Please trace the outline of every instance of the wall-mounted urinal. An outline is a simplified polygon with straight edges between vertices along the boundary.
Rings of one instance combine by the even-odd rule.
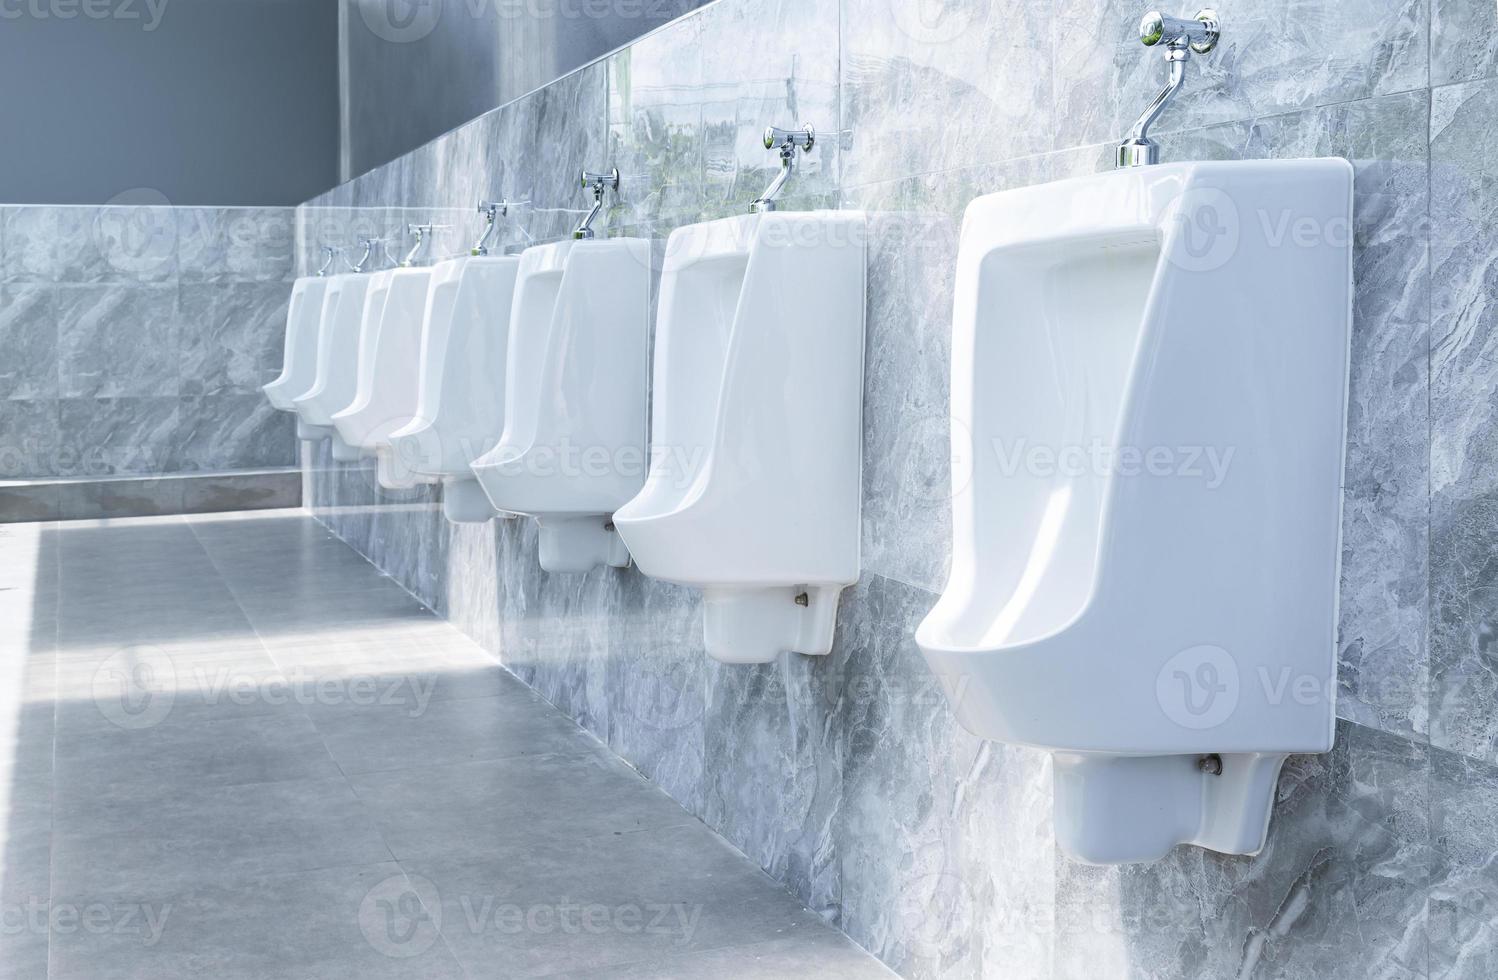
[[[471,464],[495,448],[504,429],[505,365],[511,312],[520,257],[490,254],[489,242],[496,230],[495,219],[509,208],[508,202],[483,202],[478,209],[487,216],[486,232],[469,254],[434,265],[422,330],[417,408],[410,422],[390,437],[389,467],[402,477],[417,482],[442,483],[444,514],[453,522],[482,522],[498,516],[473,474]]]
[[[358,448],[348,446],[333,426],[332,416],[347,407],[357,391],[358,354],[362,323],[372,312],[377,317],[382,306],[388,279],[386,271],[372,273],[358,272],[331,277],[325,289],[323,314],[320,319],[315,378],[310,389],[291,401],[298,416],[298,437],[308,441],[330,437],[334,457],[342,462],[359,459]],[[383,245],[381,239],[363,239],[364,254],[355,267],[360,270]]]
[[[617,173],[583,175],[595,192],[595,207],[569,241],[531,247],[520,256],[511,317],[505,380],[504,428],[496,448],[473,463],[472,470],[496,510],[534,516],[540,528],[540,563],[547,571],[584,572],[600,564],[627,566],[630,556],[612,526],[611,515],[641,489],[645,469],[649,243],[641,238],[593,239],[590,226],[602,207],[602,188],[617,185]]]
[[[262,390],[274,408],[283,411],[295,411],[293,400],[311,388],[316,376],[318,336],[329,269],[338,256],[339,250],[331,246],[323,246],[324,263],[314,276],[298,278],[294,283],[288,305],[287,322],[283,353],[283,368],[277,378],[264,386]]]
[[[419,264],[436,225],[410,225],[415,243],[398,268],[379,274],[383,279],[371,287],[372,297],[359,332],[356,390],[346,407],[331,416],[343,443],[361,457],[378,458],[377,479],[380,484],[390,490],[412,486],[411,481],[390,464],[389,441],[392,435],[407,424],[415,413],[423,320],[433,268]]]
[[[724,662],[766,662],[786,651],[825,655],[831,649],[839,594],[859,577],[862,378],[865,286],[864,219],[860,213],[820,211],[805,213],[758,213],[676,229],[668,241],[662,277],[655,352],[650,473],[644,490],[615,514],[615,523],[640,569],[651,576],[704,589],[706,652]]]
[[[1186,842],[1229,853],[1254,853],[1264,845],[1278,771],[1287,754],[1329,751],[1333,739],[1340,511],[1351,293],[1351,167],[1340,159],[1150,165],[978,198],[966,210],[958,253],[952,352],[952,457],[971,463],[955,474],[951,581],[915,637],[965,727],[983,737],[1042,748],[1054,753],[1056,834],[1062,849],[1080,860],[1105,863],[1151,860]]]

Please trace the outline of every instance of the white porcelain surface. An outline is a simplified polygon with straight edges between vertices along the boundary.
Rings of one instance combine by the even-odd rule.
[[[983,196],[967,208],[958,255],[952,349],[953,567],[947,588],[915,637],[964,725],[978,736],[1053,750],[1057,839],[1074,858],[1101,863],[1156,859],[1180,841],[1238,854],[1262,848],[1277,771],[1286,753],[1326,752],[1332,744],[1342,467],[1351,297],[1351,167],[1343,160],[1166,164]],[[1201,772],[1198,758],[1220,753],[1222,775]]]
[[[434,266],[425,312],[421,343],[418,393],[414,417],[390,437],[389,467],[410,482],[443,482],[444,513],[458,523],[484,522],[497,515],[473,475],[470,465],[497,446],[504,424],[505,368],[511,311],[520,259],[516,256],[481,256],[456,258]]]
[[[704,589],[706,649],[725,662],[767,662],[786,650],[823,655],[831,650],[838,595],[859,573],[861,429],[865,264],[864,216],[857,211],[753,214],[674,230],[667,245],[656,336],[650,473],[645,489],[615,515],[615,523],[640,568],[651,576]]]
[[[333,427],[332,416],[348,406],[357,390],[358,349],[362,324],[372,310],[376,317],[382,306],[388,272],[348,274],[330,277],[325,291],[323,313],[320,320],[315,377],[311,389],[292,400],[298,416],[298,434],[302,439],[333,437],[335,454],[339,459],[357,458],[357,449],[346,445]]]
[[[376,317],[372,303],[361,325],[356,390],[349,404],[331,418],[344,443],[368,457],[387,454],[391,435],[409,422],[416,409],[422,329],[432,271],[428,266],[389,270],[382,286],[383,298]],[[379,470],[381,484],[391,488],[410,485],[408,480],[399,479],[382,458]]]
[[[329,279],[321,277],[301,277],[294,282],[288,308],[282,373],[274,380],[261,388],[272,406],[281,411],[295,411],[293,399],[308,391],[315,380],[319,331],[324,304],[323,300]]]
[[[599,564],[626,565],[630,559],[609,518],[642,487],[645,469],[649,243],[642,239],[569,241],[534,247],[521,254],[512,309],[505,378],[504,428],[498,446],[471,467],[495,509],[534,516],[540,527],[540,562],[547,571],[585,571]]]

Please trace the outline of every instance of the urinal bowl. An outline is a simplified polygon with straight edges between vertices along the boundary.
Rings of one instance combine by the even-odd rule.
[[[640,569],[654,577],[703,589],[705,651],[723,663],[767,662],[787,651],[816,655],[831,652],[839,595],[859,574],[862,371],[865,284],[864,217],[860,212],[822,212],[752,214],[677,229],[666,245],[656,343],[651,467],[645,489],[615,514],[615,522]]]
[[[470,467],[496,511],[535,516],[540,530],[540,562],[547,571],[581,572],[600,564],[625,566],[630,559],[611,522],[611,514],[631,498],[643,483],[645,464],[649,243],[637,238],[562,242],[530,248],[520,256],[505,364],[504,427],[497,446]]]
[[[382,306],[387,273],[339,275],[331,278],[326,288],[318,340],[316,373],[311,389],[292,400],[299,419],[299,436],[312,439],[331,438],[335,459],[346,461],[359,458],[357,448],[348,446],[334,428],[332,416],[348,405],[357,391],[358,345],[362,324],[372,309],[377,310]]]
[[[293,399],[311,388],[316,376],[318,335],[328,279],[318,277],[303,277],[296,280],[289,300],[282,370],[279,376],[261,388],[273,407],[282,411],[295,411]]]
[[[366,315],[361,325],[356,388],[350,403],[331,418],[343,441],[366,458],[378,458],[377,474],[380,484],[388,489],[402,489],[414,485],[388,451],[391,435],[406,425],[415,412],[423,319],[432,272],[430,268],[405,267],[389,271],[382,286],[383,293],[378,316]]]
[[[953,561],[949,584],[915,636],[964,727],[979,736],[1054,752],[1057,840],[1067,854],[1096,864],[1154,860],[1181,842],[1246,855],[1265,842],[1277,773],[1287,753],[1329,751],[1333,740],[1340,510],[1351,299],[1351,167],[1340,159],[1155,165],[978,198],[965,214],[955,285],[952,394],[953,485]]]
[[[477,256],[454,259],[433,267],[422,334],[417,402],[414,418],[390,437],[391,460],[412,481],[442,484],[444,516],[454,523],[482,523],[501,515],[494,509],[473,474],[471,464],[496,447],[503,430],[506,356],[510,317],[520,259],[515,256]]]

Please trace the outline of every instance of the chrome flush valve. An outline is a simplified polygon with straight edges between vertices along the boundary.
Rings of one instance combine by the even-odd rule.
[[[507,216],[511,207],[518,206],[518,202],[500,201],[496,202],[480,201],[476,210],[485,217],[485,227],[482,236],[469,250],[470,256],[483,256],[489,254],[491,242],[498,230],[497,217]]]
[[[434,231],[450,229],[451,225],[426,224],[409,224],[407,228],[408,234],[414,235],[415,240],[411,248],[399,264],[406,269],[415,266],[431,257],[424,252],[430,248],[430,237]]]
[[[602,210],[605,189],[613,189],[617,192],[620,181],[620,174],[616,167],[607,172],[592,172],[585,170],[581,172],[581,184],[584,189],[591,188],[594,195],[594,203],[591,209],[573,232],[572,237],[580,240],[596,238],[592,225]]]
[[[322,265],[316,270],[315,275],[319,277],[326,276],[329,270],[337,258],[342,255],[343,251],[341,247],[333,245],[324,244],[320,246],[320,250],[324,258]]]
[[[1139,24],[1140,40],[1147,48],[1163,44],[1170,80],[1135,122],[1128,135],[1117,147],[1116,165],[1121,168],[1155,164],[1159,162],[1159,145],[1148,138],[1148,129],[1160,116],[1168,103],[1184,84],[1186,63],[1192,52],[1205,55],[1214,48],[1220,36],[1220,23],[1215,10],[1203,9],[1191,20],[1164,15],[1157,11],[1148,12]]]
[[[363,272],[365,265],[373,259],[377,250],[384,252],[385,239],[381,237],[372,236],[358,238],[358,244],[362,247],[363,251],[358,260],[351,265],[353,272]]]
[[[763,138],[765,148],[779,151],[782,169],[769,186],[749,207],[750,213],[762,213],[776,210],[775,198],[783,188],[794,171],[797,151],[809,152],[815,144],[815,130],[810,124],[804,124],[801,130],[785,130],[772,126],[766,128]]]

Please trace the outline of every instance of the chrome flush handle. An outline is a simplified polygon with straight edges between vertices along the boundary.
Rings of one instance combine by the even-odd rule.
[[[358,238],[358,244],[362,247],[363,251],[358,260],[350,265],[354,272],[363,272],[365,265],[371,261],[376,250],[384,251],[385,238],[376,236]]]
[[[1149,165],[1159,163],[1159,145],[1147,137],[1149,128],[1160,116],[1169,102],[1184,84],[1186,64],[1192,53],[1206,54],[1214,48],[1220,36],[1220,23],[1215,10],[1203,9],[1191,20],[1164,15],[1157,11],[1148,12],[1139,24],[1140,41],[1147,47],[1162,45],[1169,70],[1168,82],[1135,122],[1128,135],[1117,147],[1116,165],[1120,168]]]
[[[766,128],[763,138],[765,149],[779,150],[781,169],[769,186],[749,207],[750,213],[762,213],[776,210],[775,198],[781,191],[793,173],[798,149],[803,153],[808,152],[815,146],[815,132],[812,125],[804,124],[801,130],[785,130],[772,126]]]
[[[510,208],[522,206],[523,202],[511,202],[506,200],[497,202],[479,201],[477,212],[485,216],[485,227],[482,236],[469,250],[470,256],[483,256],[489,254],[492,241],[498,229],[497,222],[498,217],[508,216]]]
[[[406,231],[416,237],[412,247],[399,264],[404,268],[414,267],[431,257],[425,252],[429,249],[431,236],[434,231],[450,229],[451,225],[426,224],[409,224]]]
[[[616,166],[607,172],[591,172],[584,169],[581,174],[581,186],[586,189],[591,187],[594,197],[594,203],[591,209],[573,232],[572,238],[582,240],[596,238],[592,225],[603,209],[604,191],[609,188],[618,191],[620,180],[620,174]]]
[[[320,246],[320,250],[324,257],[322,265],[316,270],[315,275],[319,277],[326,276],[330,268],[338,257],[342,255],[344,250],[339,246],[324,244]]]

